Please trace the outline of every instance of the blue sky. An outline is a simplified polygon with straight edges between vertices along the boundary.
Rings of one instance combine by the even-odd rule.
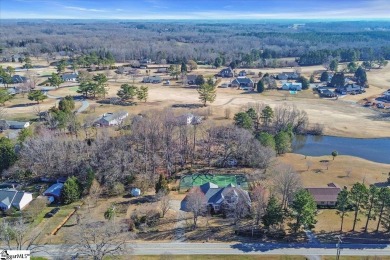
[[[0,19],[17,18],[70,19],[322,19],[390,19],[390,0],[0,0]]]

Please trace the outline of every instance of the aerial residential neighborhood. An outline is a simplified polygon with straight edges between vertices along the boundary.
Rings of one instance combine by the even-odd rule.
[[[9,0],[0,3],[0,259],[137,259],[246,259],[346,259],[389,259],[390,255],[390,50],[390,5],[385,1],[343,0],[207,1],[68,1]]]

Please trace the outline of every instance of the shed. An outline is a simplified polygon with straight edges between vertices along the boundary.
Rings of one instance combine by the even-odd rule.
[[[49,187],[43,194],[45,196],[53,197],[57,200],[59,200],[61,196],[61,194],[64,184],[62,183],[56,183]]]
[[[136,197],[141,195],[141,190],[138,188],[132,188],[130,193],[132,197],[133,196]]]

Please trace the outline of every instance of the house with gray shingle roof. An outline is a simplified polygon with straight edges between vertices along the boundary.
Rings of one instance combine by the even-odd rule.
[[[303,90],[302,89],[302,83],[288,82],[287,82],[282,85],[282,90],[299,91]]]
[[[150,83],[157,84],[162,82],[162,80],[160,76],[147,76],[149,77],[144,77],[142,81],[144,83]]]
[[[234,77],[234,73],[232,69],[229,67],[227,68],[225,68],[221,70],[218,74],[219,76],[224,77]]]
[[[30,122],[18,121],[12,121],[4,120],[0,120],[0,130],[15,129],[21,129],[26,128],[30,126]]]
[[[254,83],[250,78],[246,77],[238,77],[231,82],[231,86],[234,87],[245,89],[253,89],[254,85]]]
[[[112,113],[107,113],[103,115],[100,119],[96,121],[96,124],[98,124],[102,126],[110,126],[117,125],[121,124],[126,117],[128,117],[128,112],[124,111],[120,111],[122,112]]]
[[[61,75],[62,80],[65,82],[70,82],[68,81],[76,82],[78,77],[78,74],[76,73],[68,73]]]
[[[297,79],[300,77],[300,73],[292,72],[283,72],[277,75],[278,80],[282,80]]]
[[[31,202],[33,198],[31,193],[29,193],[12,189],[1,189],[0,192],[0,209],[4,211],[5,211],[13,207],[19,210],[23,209],[26,206]]]
[[[364,90],[364,87],[361,86],[353,83],[351,84],[347,84],[344,86],[338,87],[335,91],[343,95],[345,95],[354,92],[360,92]]]
[[[238,193],[244,194],[244,196],[249,204],[250,204],[250,198],[248,192],[238,187],[236,187],[232,184],[230,184],[225,187],[220,187],[214,183],[208,182],[198,187],[202,192],[205,196],[207,201],[207,206],[215,212],[219,212],[225,200],[232,201],[234,201],[236,197],[237,199],[238,197]]]

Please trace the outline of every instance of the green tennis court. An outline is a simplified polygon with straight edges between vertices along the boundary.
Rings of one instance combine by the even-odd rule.
[[[242,174],[221,174],[201,173],[186,175],[181,178],[180,183],[180,191],[186,191],[191,188],[195,186],[199,186],[205,183],[210,182],[214,183],[220,187],[225,187],[230,184],[237,186],[239,186],[244,189],[248,189],[248,183],[246,177]]]

